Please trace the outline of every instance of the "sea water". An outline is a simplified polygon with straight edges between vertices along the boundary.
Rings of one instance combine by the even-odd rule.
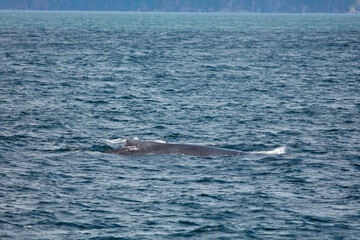
[[[358,239],[360,231],[360,16],[354,15],[145,13],[91,12],[44,12],[0,11],[0,239],[307,239]],[[128,157],[101,153],[111,148],[121,146],[123,139],[136,137],[140,139],[204,145],[256,152],[270,151],[285,145],[287,153],[239,157],[202,157],[170,155]]]

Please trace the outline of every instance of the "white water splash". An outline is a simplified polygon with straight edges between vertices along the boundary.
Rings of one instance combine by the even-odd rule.
[[[106,142],[114,144],[124,144],[126,143],[126,139],[122,138],[117,138],[119,139],[105,139]],[[166,141],[162,140],[152,140],[151,141],[155,142],[162,143],[166,143]],[[131,139],[135,140],[139,140],[139,138],[137,137],[135,137]],[[150,140],[147,140],[149,141],[150,141]]]
[[[267,151],[261,151],[253,152],[251,153],[260,154],[276,155],[278,155],[285,154],[286,152],[286,146],[282,146],[282,147],[277,148],[273,150]]]
[[[118,143],[125,143],[126,141],[126,139],[118,138],[120,139],[109,139],[111,140],[105,139],[106,142],[111,143],[117,144]]]

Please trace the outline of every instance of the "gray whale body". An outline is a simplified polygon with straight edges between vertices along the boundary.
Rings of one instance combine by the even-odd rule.
[[[247,153],[235,150],[213,147],[194,145],[184,144],[162,143],[155,142],[149,141],[143,141],[130,139],[126,139],[126,144],[122,147],[109,150],[104,153],[110,153],[124,155],[128,156],[147,155],[173,154],[181,155],[204,156],[235,156],[246,155]]]

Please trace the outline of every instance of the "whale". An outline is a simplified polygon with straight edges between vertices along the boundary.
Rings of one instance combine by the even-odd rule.
[[[172,154],[177,155],[205,156],[239,156],[246,155],[249,153],[242,152],[237,150],[206,146],[194,145],[187,144],[165,143],[156,142],[150,141],[144,141],[132,139],[126,139],[126,144],[122,147],[117,148],[106,151],[105,153],[109,153],[122,155],[129,156],[152,155]]]

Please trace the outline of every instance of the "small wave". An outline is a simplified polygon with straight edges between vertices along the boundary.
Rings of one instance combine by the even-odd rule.
[[[285,154],[286,152],[286,146],[282,146],[273,150],[267,151],[259,151],[253,152],[251,153],[260,154],[276,155],[278,155]]]

